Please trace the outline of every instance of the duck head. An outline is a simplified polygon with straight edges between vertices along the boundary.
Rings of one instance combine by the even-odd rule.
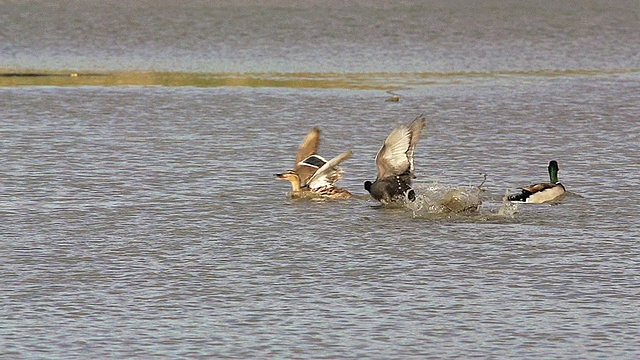
[[[285,172],[280,174],[275,174],[276,177],[283,180],[287,180],[291,183],[292,187],[292,190],[295,192],[300,191],[301,187],[301,181],[300,177],[296,172],[292,170],[289,170]]]
[[[366,189],[370,194],[371,190],[372,182],[370,181],[365,181],[364,184],[365,191]]]

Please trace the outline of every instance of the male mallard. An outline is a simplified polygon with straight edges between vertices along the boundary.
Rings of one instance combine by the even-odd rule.
[[[343,177],[343,171],[337,166],[343,161],[350,157],[352,153],[350,150],[335,157],[328,161],[316,154],[318,148],[320,135],[320,130],[316,127],[309,132],[299,147],[293,169],[280,174],[275,174],[278,178],[290,181],[292,188],[292,197],[303,198],[350,198],[354,196],[345,189],[334,186],[335,183]]]
[[[548,166],[548,170],[550,179],[550,183],[541,183],[535,184],[522,188],[522,192],[519,194],[509,195],[508,201],[534,203],[543,203],[555,200],[562,196],[565,192],[565,188],[558,180],[558,173],[559,169],[558,164],[555,160],[551,160]]]
[[[404,199],[405,197],[412,201],[415,200],[415,193],[411,186],[411,182],[414,177],[414,166],[413,157],[414,151],[423,130],[426,125],[426,118],[424,114],[420,114],[409,126],[402,125],[395,128],[386,139],[383,145],[376,156],[377,176],[375,182],[366,181],[363,186],[371,195],[375,199],[379,201],[384,205]]]

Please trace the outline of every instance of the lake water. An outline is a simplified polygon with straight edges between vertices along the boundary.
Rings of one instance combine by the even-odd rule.
[[[638,202],[640,135],[640,25],[637,2],[509,2],[403,1],[391,3],[323,1],[319,2],[93,1],[51,2],[0,2],[0,291],[0,358],[502,358],[636,358],[640,356],[640,206]],[[380,209],[367,195],[362,182],[375,179],[375,154],[392,128],[424,112],[430,121],[415,152],[417,203],[402,209]],[[291,168],[301,138],[315,125],[323,130],[320,154],[328,158],[353,149],[340,185],[362,198],[342,201],[291,201],[289,184],[272,175]],[[553,158],[561,164],[559,177],[570,193],[557,205],[509,204],[501,199],[524,185],[548,180],[546,166]],[[477,212],[451,213],[441,205],[444,197],[455,192],[464,204],[481,204]],[[390,88],[400,95],[400,102],[388,102]]]

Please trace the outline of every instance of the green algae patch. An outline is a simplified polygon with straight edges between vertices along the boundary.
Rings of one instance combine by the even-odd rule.
[[[343,74],[321,73],[192,73],[170,72],[116,72],[94,73],[70,72],[30,72],[16,73],[6,72],[0,74],[0,87],[29,86],[159,86],[176,87],[183,86],[206,87],[276,87],[299,88],[329,88],[385,90],[398,87],[387,83],[388,77],[377,74]]]
[[[322,73],[306,72],[288,73],[266,72],[228,73],[151,72],[139,71],[87,72],[65,71],[32,71],[16,72],[0,70],[0,87],[33,86],[157,86],[178,87],[183,86],[206,87],[267,87],[381,90],[395,90],[419,86],[468,83],[486,79],[497,79],[505,77],[540,78],[567,76],[593,76],[632,73],[640,72],[640,69],[611,69],[607,70],[567,69],[543,70],[513,70],[470,72],[465,71],[453,72],[381,72],[359,73]]]

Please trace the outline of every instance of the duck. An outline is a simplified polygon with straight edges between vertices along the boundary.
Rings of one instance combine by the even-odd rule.
[[[341,199],[353,198],[355,196],[348,191],[333,184],[342,179],[344,173],[338,165],[351,156],[353,151],[349,150],[327,161],[326,159],[317,154],[319,145],[321,132],[319,128],[315,127],[309,131],[309,132],[299,147],[293,169],[274,175],[280,179],[290,181],[292,187],[291,198]]]
[[[393,95],[385,100],[385,101],[390,102],[399,102],[400,100],[400,95],[394,93],[393,91],[390,90],[386,91],[388,94]]]
[[[565,194],[566,190],[563,184],[558,181],[558,175],[559,167],[556,160],[549,161],[548,170],[550,179],[550,183],[539,183],[521,188],[521,193],[508,196],[508,200],[512,202],[541,203],[545,203],[557,200]]]
[[[408,125],[400,125],[393,129],[384,142],[377,154],[375,159],[377,170],[377,176],[375,182],[367,181],[364,182],[364,187],[374,199],[378,201],[383,205],[388,205],[394,203],[400,203],[407,200],[414,201],[416,197],[415,192],[411,187],[412,179],[415,178],[414,171],[414,151],[422,132],[426,125],[426,116],[422,114],[417,117]]]

